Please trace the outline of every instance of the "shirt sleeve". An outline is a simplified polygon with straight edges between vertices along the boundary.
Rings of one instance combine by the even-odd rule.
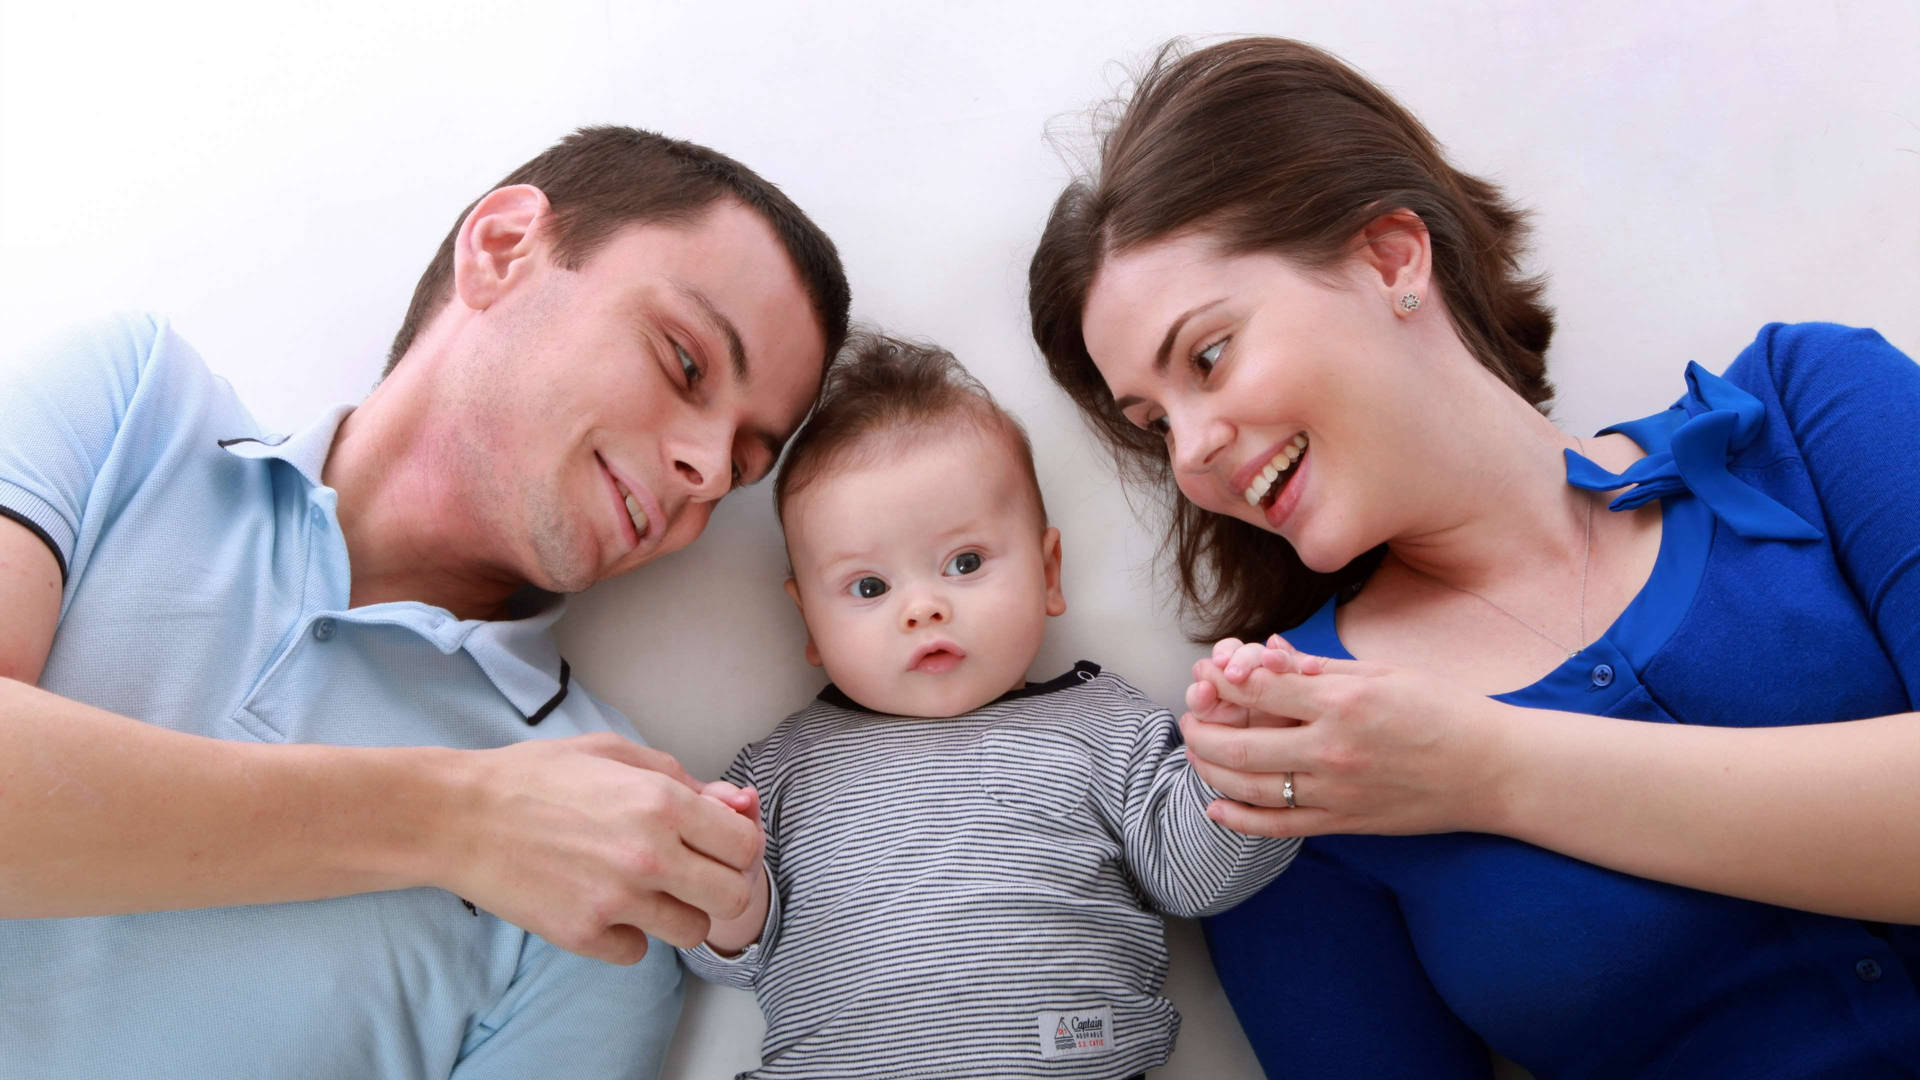
[[[75,556],[75,547],[90,494],[131,406],[160,332],[150,316],[122,316],[74,328],[39,344],[0,359],[0,486],[0,515],[22,524],[48,544],[58,561],[64,583]]]
[[[774,809],[778,789],[756,767],[756,744],[742,749],[721,778],[740,787],[754,786],[761,795],[762,824],[768,836],[763,860],[768,882],[768,909],[759,939],[733,957],[723,957],[704,943],[693,948],[680,950],[680,957],[694,974],[709,982],[744,989],[754,989],[764,967],[766,955],[775,944],[782,909],[779,879],[775,872],[779,855],[775,834],[768,824],[779,819]]]
[[[1220,795],[1204,782],[1186,759],[1183,741],[1172,713],[1156,707],[1143,718],[1135,733],[1127,769],[1122,831],[1129,867],[1154,906],[1166,914],[1190,918],[1226,910],[1269,883],[1287,867],[1300,847],[1300,839],[1253,837],[1230,830],[1206,817],[1205,808]]]
[[[1818,324],[1769,327],[1768,360],[1778,398],[1826,517],[1829,535],[1841,569],[1862,604],[1882,644],[1902,678],[1911,707],[1920,707],[1920,366],[1873,331]]]
[[[1384,885],[1324,855],[1309,842],[1293,870],[1238,907],[1204,922],[1215,971],[1268,1077],[1418,1077],[1437,1080],[1492,1077],[1492,1062],[1485,1044],[1447,1006],[1426,975],[1394,895]]]
[[[528,934],[513,981],[495,1009],[474,1021],[451,1080],[523,1080],[527,1077],[554,1076],[595,1080],[650,1080],[660,1072],[680,1011],[684,989],[671,946],[651,938],[647,955],[636,965],[620,966],[575,955]]]

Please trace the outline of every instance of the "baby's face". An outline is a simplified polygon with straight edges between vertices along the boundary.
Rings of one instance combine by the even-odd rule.
[[[795,577],[787,586],[799,604],[809,632],[808,654],[852,700],[880,713],[942,718],[970,711],[1021,685],[1043,641],[1046,617],[1065,611],[1059,580],[1059,531],[1044,526],[1023,471],[1000,437],[964,428],[884,442],[875,458],[822,476],[789,500],[785,510],[787,543]]]

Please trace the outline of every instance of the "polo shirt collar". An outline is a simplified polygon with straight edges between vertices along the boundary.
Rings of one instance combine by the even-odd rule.
[[[444,609],[416,603],[391,606],[401,609],[386,615],[385,621],[397,621],[430,638],[447,653],[463,648],[499,690],[531,725],[537,725],[565,699],[570,687],[570,667],[559,653],[550,631],[564,609],[563,597],[529,588],[508,602],[515,617],[504,620],[456,620]],[[235,456],[256,460],[279,459],[294,467],[314,488],[323,488],[323,469],[340,426],[356,406],[342,403],[327,410],[307,427],[292,435],[251,435],[219,440],[219,446]]]
[[[230,453],[243,458],[258,459],[278,458],[293,466],[315,487],[322,486],[323,469],[339,427],[356,406],[350,404],[338,404],[325,411],[309,426],[292,435],[265,435],[243,436],[219,440],[219,445]]]
[[[529,725],[537,725],[565,699],[570,689],[570,666],[559,653],[551,631],[565,607],[563,596],[528,588],[509,603],[519,616],[508,620],[469,621],[470,630],[463,647],[503,695],[511,701]]]

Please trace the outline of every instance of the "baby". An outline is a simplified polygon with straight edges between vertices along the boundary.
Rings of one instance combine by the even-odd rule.
[[[947,353],[874,335],[857,339],[830,375],[824,400],[791,447],[774,489],[793,574],[785,585],[807,625],[806,655],[833,683],[740,755],[710,792],[748,813],[758,792],[767,870],[744,917],[714,924],[706,944],[682,953],[692,970],[711,981],[755,989],[768,1023],[757,1077],[1029,1077],[1122,1079],[1164,1063],[1176,1037],[1180,1017],[1159,993],[1168,962],[1157,911],[1188,917],[1222,911],[1259,889],[1287,867],[1300,842],[1238,835],[1206,817],[1215,794],[1190,768],[1173,717],[1122,680],[1087,661],[1045,682],[1026,682],[1050,617],[1063,613],[1060,534],[1048,524],[1025,433]]]

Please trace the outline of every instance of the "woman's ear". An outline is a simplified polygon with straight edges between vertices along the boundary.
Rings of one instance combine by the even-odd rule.
[[[1425,223],[1411,210],[1399,209],[1378,216],[1362,228],[1358,237],[1356,257],[1365,269],[1367,285],[1376,289],[1396,313],[1404,316],[1418,309],[1431,292],[1431,238]]]

